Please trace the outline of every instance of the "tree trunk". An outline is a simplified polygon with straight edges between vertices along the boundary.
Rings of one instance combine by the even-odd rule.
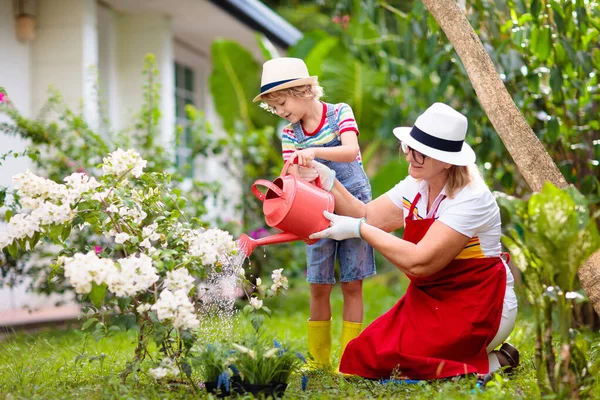
[[[492,61],[456,0],[423,0],[423,2],[444,32],[460,57],[478,97],[487,115],[527,183],[533,191],[541,191],[544,182],[548,181],[560,188],[567,187],[567,182],[516,106],[501,80]],[[600,315],[600,251],[596,251],[579,271],[579,277],[583,288],[588,295],[596,311]]]

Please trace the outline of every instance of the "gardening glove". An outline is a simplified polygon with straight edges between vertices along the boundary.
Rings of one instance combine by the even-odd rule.
[[[355,218],[333,214],[324,210],[323,215],[332,222],[331,223],[330,227],[322,231],[313,234],[308,237],[311,239],[330,238],[338,241],[351,238],[360,238],[360,225],[366,220],[363,218]]]
[[[333,187],[335,180],[336,176],[336,172],[328,167],[318,162],[313,160],[311,165],[317,172],[321,182],[322,188],[327,191],[330,192]]]
[[[309,182],[313,182],[319,175],[316,169],[311,167],[308,167],[298,166],[298,175],[301,179],[306,181]]]

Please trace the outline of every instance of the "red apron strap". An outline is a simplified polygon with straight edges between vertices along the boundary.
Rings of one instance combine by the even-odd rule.
[[[413,213],[416,205],[421,196],[420,191],[415,197],[413,201],[409,210],[409,214],[407,218],[414,219],[413,216],[414,215]]]

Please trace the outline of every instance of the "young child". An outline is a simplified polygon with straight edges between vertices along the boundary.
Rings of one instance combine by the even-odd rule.
[[[356,197],[365,203],[371,200],[371,187],[363,168],[357,137],[359,133],[352,109],[346,103],[328,104],[319,100],[323,93],[316,76],[310,76],[304,61],[296,58],[278,58],[264,62],[261,85],[261,92],[253,101],[264,101],[268,109],[289,122],[283,129],[282,140],[283,160],[298,156],[298,165],[290,166],[288,171],[310,182],[318,176],[316,170],[309,166],[314,159],[335,171],[337,179]],[[340,359],[348,342],[356,337],[361,332],[363,315],[362,280],[375,274],[374,256],[372,247],[360,239],[337,241],[330,239],[322,239],[312,245],[307,245],[307,280],[310,284],[310,318],[308,322],[308,346],[315,363],[323,367],[331,366],[330,356],[331,348],[331,317],[330,294],[335,281],[334,271],[336,256],[339,262],[341,287],[343,295],[343,320]]]

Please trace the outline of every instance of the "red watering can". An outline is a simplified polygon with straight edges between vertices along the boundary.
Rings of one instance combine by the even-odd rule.
[[[320,239],[308,239],[310,235],[329,227],[330,221],[323,216],[323,211],[334,212],[334,198],[332,194],[322,189],[319,178],[315,179],[315,184],[308,183],[295,176],[287,173],[289,166],[296,162],[296,158],[286,161],[279,177],[272,181],[262,179],[256,180],[252,186],[252,191],[257,198],[263,202],[263,211],[267,225],[284,232],[255,240],[245,234],[241,235],[238,241],[241,249],[248,257],[257,246],[302,240],[309,244],[316,243]],[[258,190],[258,186],[263,186],[268,189],[265,194]]]

